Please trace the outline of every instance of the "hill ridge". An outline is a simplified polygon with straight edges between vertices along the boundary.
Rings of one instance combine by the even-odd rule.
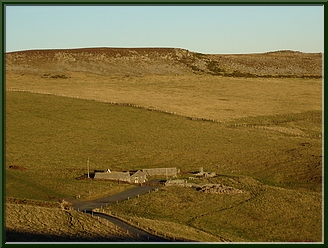
[[[207,74],[219,76],[248,77],[307,77],[318,78],[322,77],[322,53],[304,53],[299,51],[283,50],[263,53],[245,54],[206,54],[194,52],[181,48],[122,48],[96,47],[94,48],[50,49],[41,49],[10,52],[5,54],[6,62],[6,71],[11,72],[32,74],[61,73],[72,71],[75,72],[92,73],[105,76],[112,75],[127,76],[166,75]]]

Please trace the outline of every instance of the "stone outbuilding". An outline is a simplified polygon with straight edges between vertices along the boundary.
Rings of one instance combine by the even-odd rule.
[[[122,172],[113,171],[109,172],[96,172],[94,178],[95,179],[113,180],[120,181],[130,182],[130,173],[128,172]]]
[[[194,175],[197,177],[203,177],[208,178],[215,177],[216,175],[216,173],[214,172],[204,172],[203,167],[200,167],[200,168],[199,172]]]
[[[147,180],[147,173],[139,170],[135,172],[131,172],[127,171],[128,172],[122,172],[112,171],[108,169],[107,170],[106,172],[96,172],[94,178],[95,179],[107,180],[120,181],[131,183],[145,183]]]

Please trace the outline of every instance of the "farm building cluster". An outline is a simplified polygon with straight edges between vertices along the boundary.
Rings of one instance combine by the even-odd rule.
[[[145,169],[134,171],[126,171],[124,172],[112,171],[108,169],[104,172],[95,172],[94,179],[109,180],[120,181],[124,182],[140,184],[141,183],[145,183],[147,180],[147,176],[158,176],[173,177],[177,177],[177,175],[181,172],[176,168],[153,168],[149,169]]]
[[[96,172],[95,170],[94,179],[99,180],[110,180],[114,181],[131,183],[140,184],[144,183],[148,181],[147,177],[154,176],[162,176],[166,178],[166,179],[171,178],[177,178],[178,174],[180,174],[180,170],[174,167],[170,168],[152,168],[133,171],[126,171],[122,172],[118,171],[112,171],[108,168],[106,171]],[[189,181],[196,178],[207,178],[214,177],[216,174],[213,172],[204,172],[203,167],[200,167],[199,172],[193,173],[193,177],[189,177]],[[176,180],[168,180],[166,184],[169,185],[173,185],[180,184],[186,180],[174,179]]]

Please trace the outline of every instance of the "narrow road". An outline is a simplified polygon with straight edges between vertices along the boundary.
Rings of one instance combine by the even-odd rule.
[[[110,221],[119,227],[138,237],[142,240],[149,242],[172,242],[169,240],[153,235],[142,230],[132,226],[125,222],[114,217],[107,215],[103,213],[93,212],[92,210],[96,208],[105,207],[116,202],[126,200],[133,197],[147,193],[156,189],[158,187],[152,186],[138,186],[131,189],[108,197],[84,202],[73,200],[68,201],[72,203],[73,209],[104,218]]]
[[[102,213],[94,212],[93,213],[94,216],[98,216],[102,218],[104,218],[110,221],[114,224],[134,235],[147,242],[170,242],[172,241],[156,236],[155,236],[142,230],[132,226],[116,218]]]
[[[136,187],[131,189],[108,197],[89,201],[82,202],[80,201],[76,201],[70,200],[74,209],[76,210],[88,212],[92,211],[92,209],[97,208],[104,207],[117,202],[117,201],[121,201],[147,193],[156,189],[158,187],[152,186],[138,186]]]

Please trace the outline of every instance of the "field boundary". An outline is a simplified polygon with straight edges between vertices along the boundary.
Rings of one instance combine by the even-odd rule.
[[[10,88],[5,91],[20,92],[24,92],[36,94],[49,95],[77,99],[97,102],[109,104],[115,106],[131,107],[133,108],[140,109],[157,112],[170,115],[174,115],[187,118],[188,120],[197,121],[201,121],[215,123],[220,125],[224,125],[231,128],[236,128],[240,127],[245,128],[253,128],[266,130],[280,133],[297,137],[316,138],[321,138],[322,135],[305,134],[302,130],[297,129],[278,126],[271,126],[260,124],[252,124],[242,123],[228,124],[232,121],[222,122],[214,119],[210,119],[201,117],[190,116],[175,112],[154,108],[147,107],[139,105],[132,103],[128,103],[111,101],[107,101],[101,100],[82,97],[76,96],[71,96],[63,94],[53,93],[40,91],[24,90]]]
[[[62,94],[46,92],[38,91],[24,90],[16,89],[8,88],[10,89],[6,89],[6,91],[19,92],[24,92],[36,94],[50,95],[62,97],[71,98],[90,101],[105,103],[115,106],[133,107],[134,108],[146,110],[151,111],[158,112],[171,115],[175,115],[188,118],[190,120],[202,121],[206,121],[220,124],[224,123],[214,119],[209,119],[205,118],[188,116],[177,112],[174,112],[170,111],[147,107],[131,103],[123,103],[111,101],[107,101],[95,99],[86,98],[77,96],[70,96]]]

